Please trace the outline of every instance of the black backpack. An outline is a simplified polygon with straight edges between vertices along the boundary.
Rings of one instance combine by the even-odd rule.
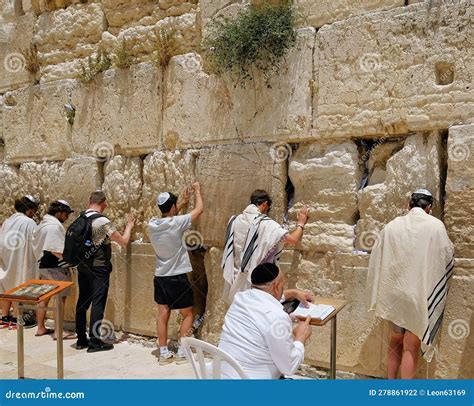
[[[95,254],[99,247],[94,246],[92,239],[92,221],[104,215],[99,214],[99,213],[86,216],[86,212],[81,212],[79,217],[69,226],[66,232],[65,243],[63,254],[63,259],[72,266],[77,266],[81,264],[87,265],[91,265]]]

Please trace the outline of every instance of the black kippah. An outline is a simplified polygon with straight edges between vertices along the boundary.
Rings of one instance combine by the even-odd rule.
[[[264,263],[259,265],[252,271],[251,276],[251,283],[255,285],[260,285],[268,283],[276,279],[279,274],[279,269],[275,264],[271,263]]]

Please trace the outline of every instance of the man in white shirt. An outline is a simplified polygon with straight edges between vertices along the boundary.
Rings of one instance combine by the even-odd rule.
[[[36,259],[39,261],[39,273],[40,279],[63,281],[72,281],[72,276],[70,266],[63,259],[63,254],[66,232],[63,223],[67,221],[70,214],[74,212],[66,200],[56,200],[49,205],[48,210],[36,230],[33,237],[33,246]],[[42,310],[37,310],[38,328],[36,336],[40,336],[53,333],[54,331],[46,328],[45,321],[46,311]],[[60,295],[63,302],[63,310],[65,307],[66,297],[71,295],[71,288],[64,290]],[[62,338],[70,339],[75,338],[75,334],[69,333]],[[42,307],[48,307],[49,299],[39,304]]]
[[[192,185],[195,197],[194,209],[188,214],[182,215],[177,215],[189,200],[189,192],[185,188],[182,195],[183,201],[181,205],[177,204],[177,196],[169,192],[162,193],[158,196],[157,203],[163,218],[152,218],[148,224],[148,229],[151,243],[156,253],[156,268],[154,280],[154,299],[158,306],[157,317],[157,326],[158,344],[160,348],[160,356],[159,363],[163,365],[172,362],[176,359],[177,363],[183,363],[186,359],[183,351],[180,347],[176,355],[167,348],[167,328],[171,310],[179,310],[183,319],[180,330],[180,337],[187,336],[192,329],[193,315],[192,307],[194,302],[192,287],[187,275],[192,269],[190,260],[186,245],[183,241],[184,234],[198,219],[203,211],[203,206],[199,182]]]
[[[251,275],[251,288],[245,291],[237,293],[225,317],[224,325],[219,344],[219,348],[231,355],[241,366],[250,379],[278,379],[283,375],[291,375],[298,369],[304,358],[304,346],[311,334],[311,328],[309,324],[309,318],[305,321],[300,321],[293,330],[290,316],[284,311],[280,301],[283,294],[284,280],[284,275],[275,264],[267,263],[256,266]],[[222,368],[222,378],[227,379],[239,377],[225,364]]]
[[[6,219],[1,228],[0,233],[0,292],[2,293],[15,287],[31,279],[37,279],[38,266],[34,256],[32,242],[33,238],[33,234],[37,226],[33,218],[37,211],[39,206],[39,201],[29,194],[15,201],[14,205],[16,213]],[[6,300],[0,301],[2,310],[2,318],[0,322],[0,328],[6,328],[15,329],[17,324],[17,305],[13,304],[13,317],[9,313],[13,302]],[[32,310],[23,315],[23,321],[25,327],[32,327],[37,324],[34,319]]]

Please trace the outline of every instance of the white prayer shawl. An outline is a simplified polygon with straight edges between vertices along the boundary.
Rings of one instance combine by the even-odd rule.
[[[367,288],[369,303],[369,311],[375,311],[375,315],[392,322],[420,337],[423,356],[429,363],[436,350],[435,341],[444,313],[449,280],[453,273],[454,263],[454,249],[442,222],[419,208],[413,208],[407,215],[396,218],[385,227],[380,234],[371,254],[368,273]]]
[[[65,239],[65,234],[66,232],[62,223],[54,216],[47,214],[45,215],[35,231],[33,235],[33,249],[36,260],[39,261],[43,255],[44,251],[59,253],[63,254]]]
[[[32,243],[33,234],[36,229],[36,222],[22,213],[15,213],[3,223],[0,232],[0,291],[4,292],[17,286],[29,280],[38,278],[38,265],[34,255]]]
[[[222,264],[225,282],[223,295],[226,302],[231,305],[234,296],[237,292],[247,290],[250,286],[250,272],[258,265],[265,262],[275,262],[277,263],[284,245],[284,237],[287,235],[288,231],[266,215],[260,213],[255,205],[252,204],[247,207],[241,215],[232,217],[229,221],[227,228],[225,246]]]

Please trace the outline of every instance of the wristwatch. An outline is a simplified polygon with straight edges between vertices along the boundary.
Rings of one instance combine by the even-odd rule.
[[[303,231],[305,227],[304,226],[304,225],[299,224],[298,223],[296,227],[298,228],[299,226]]]

